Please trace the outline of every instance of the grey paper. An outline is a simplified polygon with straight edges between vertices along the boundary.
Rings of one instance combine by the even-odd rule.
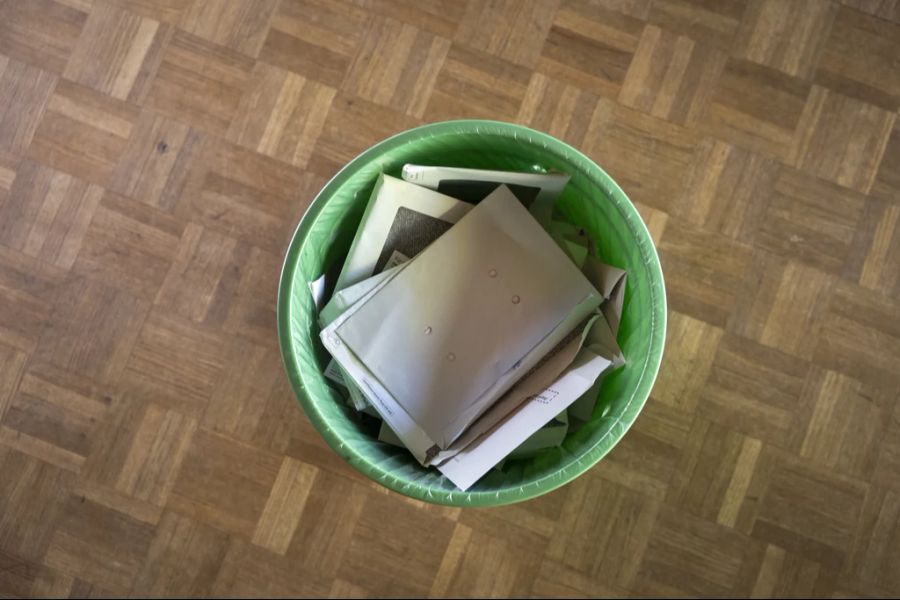
[[[459,434],[600,303],[600,295],[504,186],[495,192],[373,294],[368,300],[358,303],[323,333],[323,340],[352,376],[377,393],[379,386],[403,411],[438,446],[446,448]],[[381,410],[395,412],[382,402]],[[403,437],[403,427],[392,427]]]

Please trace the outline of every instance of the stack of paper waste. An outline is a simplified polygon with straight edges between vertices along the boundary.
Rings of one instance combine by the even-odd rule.
[[[380,441],[406,447],[423,466],[435,467],[463,491],[506,459],[527,457],[559,447],[570,428],[591,418],[604,374],[625,362],[615,339],[624,296],[625,271],[606,265],[594,256],[593,242],[581,229],[554,216],[554,204],[568,181],[568,174],[524,173],[405,165],[402,180],[383,174],[378,178],[358,230],[327,303],[322,306],[325,281],[309,284],[320,306],[321,341],[334,358],[324,374],[345,389],[350,407],[381,419]]]

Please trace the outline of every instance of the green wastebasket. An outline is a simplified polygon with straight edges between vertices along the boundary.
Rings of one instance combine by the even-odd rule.
[[[309,419],[331,447],[360,472],[392,490],[427,502],[460,506],[484,506],[508,504],[533,498],[567,483],[600,461],[625,434],[637,417],[649,395],[662,358],[666,324],[666,301],[661,269],[653,242],[637,211],[617,184],[597,165],[580,152],[554,137],[519,125],[486,120],[461,120],[430,124],[402,132],[371,147],[349,163],[322,189],[298,225],[285,257],[280,283],[277,316],[281,353],[293,389]],[[619,339],[628,365],[606,377],[592,419],[577,431],[568,435],[560,449],[545,451],[532,458],[507,461],[502,471],[493,470],[465,493],[458,490],[436,470],[423,468],[405,450],[378,441],[374,432],[346,405],[322,375],[329,357],[319,341],[316,314],[308,283],[318,278],[336,260],[342,259],[349,247],[378,174],[382,171],[398,178],[405,163],[521,171],[564,171],[572,176],[556,207],[569,221],[585,228],[596,239],[599,256],[607,263],[627,269],[628,279]]]

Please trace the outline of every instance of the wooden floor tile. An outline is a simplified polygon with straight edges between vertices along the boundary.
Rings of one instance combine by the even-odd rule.
[[[885,438],[885,428],[890,423],[891,413],[895,403],[895,395],[872,388],[859,381],[832,371],[820,370],[809,378],[805,393],[812,395],[813,399],[805,399],[803,403],[813,408],[800,450],[800,456],[821,467],[862,480],[870,479],[877,460],[881,439]]]
[[[748,269],[744,287],[736,292],[736,302],[728,324],[729,330],[791,355],[807,359],[811,356],[822,327],[822,320],[833,298],[834,280],[828,274],[798,262],[789,261],[760,250],[755,254],[752,265]]]
[[[287,71],[257,62],[248,90],[241,101],[238,118],[232,123],[227,138],[240,145],[299,167],[306,166],[324,126],[336,89]]]
[[[426,594],[441,564],[444,549],[450,538],[454,525],[451,521],[410,507],[398,506],[390,495],[369,494],[357,521],[338,572],[341,579],[373,591],[375,595],[397,594],[403,596]],[[373,587],[371,581],[382,580],[383,588]],[[398,539],[403,540],[402,544],[397,544]]]
[[[679,355],[690,358],[682,364],[666,364],[660,371],[658,384],[654,393],[654,398],[675,408],[691,413],[695,410],[702,389],[709,376],[709,371],[715,357],[718,344],[723,334],[722,329],[674,311],[670,316],[667,329],[667,347],[676,348]]]
[[[323,182],[312,174],[304,172],[269,158],[226,143],[210,144],[197,159],[184,192],[184,208],[192,214],[194,220],[209,229],[238,239],[242,239],[275,252],[280,251],[292,227]]]
[[[377,19],[370,22],[361,43],[359,52],[350,65],[342,87],[345,92],[420,118],[424,113],[439,73],[450,49],[450,41],[421,31],[410,25],[390,19]],[[409,60],[398,60],[397,56],[408,56]]]
[[[338,93],[334,98],[317,144],[315,153],[309,160],[309,170],[324,178],[329,178],[338,172],[343,165],[373,144],[389,136],[391,132],[414,127],[420,124],[419,120],[389,108],[344,94]]]
[[[829,596],[833,593],[837,575],[835,571],[802,555],[788,552],[776,545],[767,545],[762,564],[753,583],[752,597],[822,597]]]
[[[900,75],[896,68],[896,58],[900,48],[900,23],[893,23],[843,6],[837,15],[816,74],[816,82],[840,93],[856,98],[889,111],[895,111],[900,105]]]
[[[47,321],[35,352],[35,358],[104,382],[111,382],[120,374],[141,331],[149,307],[149,303],[100,282],[80,278],[69,280],[58,292],[58,305]]]
[[[735,431],[779,447],[796,448],[803,436],[805,423],[801,400],[803,396],[809,371],[809,362],[732,334],[725,334],[719,343],[698,402],[699,414]]]
[[[739,434],[726,427],[699,417],[694,422],[688,437],[688,441],[669,487],[667,503],[676,506],[683,511],[726,526],[733,527],[749,486],[760,452],[762,444],[760,440]]]
[[[727,0],[720,2],[707,2],[703,0],[659,0],[652,3],[648,17],[650,21],[668,29],[696,39],[701,39],[726,50],[731,49],[744,15],[746,0]]]
[[[661,260],[664,266],[674,277],[668,287],[668,300],[673,310],[722,328],[726,323],[738,303],[746,301],[749,295],[741,293],[741,287],[752,260],[752,250],[750,246],[720,235],[708,233],[681,223],[679,227],[668,226],[659,246]]]
[[[225,338],[221,333],[210,328],[195,325],[178,318],[154,314],[149,318],[136,342],[125,367],[127,371],[119,386],[121,392],[130,396],[156,401],[198,418],[202,414],[224,366],[226,351],[224,346]]]
[[[883,488],[874,488],[868,492],[860,521],[860,525],[846,571],[860,582],[860,587],[869,590],[870,594],[877,595],[879,590],[896,589],[899,582],[897,572],[887,565],[900,550],[898,546],[898,537],[900,525],[900,492]]]
[[[449,50],[437,79],[434,83],[434,90],[425,110],[425,120],[445,120],[454,118],[495,116],[510,120],[515,117],[523,100],[531,75],[528,69],[478,50],[472,49],[455,43]]]
[[[65,280],[65,272],[19,252],[6,249],[0,244],[0,341],[8,346],[30,353],[35,349],[45,326],[53,313],[55,303],[59,298],[58,293],[62,290]]]
[[[45,559],[48,566],[114,593],[123,593],[129,589],[138,574],[152,538],[153,528],[98,503],[71,494],[65,504],[65,512],[53,536]]]
[[[170,505],[175,510],[226,531],[247,538],[252,537],[278,474],[280,461],[274,456],[201,429],[194,435],[170,497]]]
[[[773,193],[772,188],[778,167],[775,161],[763,155],[721,141],[705,140],[698,147],[686,178],[686,184],[672,209],[673,213],[704,229],[746,242],[752,241],[758,228],[764,223],[764,216]]]
[[[18,387],[18,393],[11,398],[0,422],[0,437],[7,445],[25,451],[40,452],[42,459],[63,469],[78,472],[90,450],[96,428],[106,415],[110,401],[92,381],[47,365],[33,365],[24,373]]]
[[[683,514],[670,508],[664,508],[661,512],[652,532],[641,569],[636,578],[635,588],[641,595],[693,595],[710,596],[726,592],[734,587],[738,581],[745,561],[755,550],[755,543],[729,528]]]
[[[719,81],[704,123],[704,130],[718,139],[789,162],[794,155],[795,141],[810,91],[810,85],[801,80],[751,62],[731,58],[728,62]]]
[[[784,3],[777,0],[749,3],[738,32],[734,49],[735,55],[779,70],[802,79],[810,79],[828,38],[837,9],[835,4],[812,0],[808,1]]]
[[[81,240],[79,254],[72,271],[106,282],[139,298],[152,300],[174,260],[177,245],[182,233],[182,224],[174,218],[151,207],[107,191],[103,196]]]
[[[872,195],[887,201],[896,202],[900,188],[900,120],[895,120],[895,124],[886,145],[876,177],[871,190]]]
[[[684,174],[692,163],[698,140],[694,131],[621,106],[604,99],[600,102],[587,131],[583,147],[591,158],[603,164],[605,169],[616,181],[630,189],[630,197],[636,201],[669,212],[672,205],[679,196],[684,185]]]
[[[125,149],[139,112],[136,106],[61,79],[49,101],[28,150],[28,156],[34,160],[100,185],[107,185],[120,155]]]
[[[109,184],[109,189],[127,197],[168,212],[173,212],[181,198],[193,156],[202,145],[203,134],[182,123],[149,111],[143,111],[137,120],[127,145],[119,156]]]
[[[832,569],[840,568],[860,518],[868,486],[856,480],[842,478],[809,467],[792,459],[786,459],[777,464],[770,476],[768,486],[761,500],[758,514],[752,533],[753,537],[806,556]]]
[[[146,100],[147,106],[164,115],[183,122],[188,122],[207,132],[223,136],[237,115],[241,98],[246,89],[253,65],[253,60],[236,52],[183,32],[176,32],[165,50]]]
[[[814,85],[811,91],[805,113],[808,117],[799,131],[795,157],[799,167],[813,174],[833,181],[846,187],[868,193],[872,186],[895,120],[896,115],[881,108]]]
[[[144,403],[129,396],[117,395],[112,401],[109,416],[93,436],[100,444],[94,446],[84,465],[83,478],[93,486],[99,486],[112,494],[133,499],[144,505],[140,510],[141,514],[151,514],[150,521],[158,521],[157,511],[150,507],[162,508],[167,502],[197,427],[197,421],[182,414],[153,403]],[[103,452],[99,448],[112,448],[113,452]]]
[[[7,2],[0,6],[0,53],[7,55],[53,73],[62,74],[89,15],[88,7],[75,5],[57,0],[37,0],[33,2]]]
[[[290,557],[282,557],[269,551],[233,538],[212,589],[211,596],[222,597],[291,597],[301,595],[323,597],[328,596],[333,586],[331,578]]]
[[[31,142],[44,110],[58,79],[48,72],[18,61],[4,57],[0,61],[0,96],[7,99],[0,110],[0,149],[12,153],[22,154]]]
[[[178,24],[184,30],[215,43],[235,50],[251,57],[257,56],[265,39],[272,18],[278,6],[277,0],[255,0],[250,2],[243,0],[227,0],[213,3],[204,2],[194,3],[182,13]]]
[[[824,317],[821,332],[821,337],[815,349],[814,358],[818,364],[876,384],[896,386],[900,376],[895,366],[900,358],[900,330],[897,326],[897,316],[900,306],[896,298],[880,294],[849,284],[842,283],[834,289],[834,296]]]
[[[65,78],[122,100],[127,99],[131,93],[145,60],[154,55],[151,51],[156,37],[162,33],[158,22],[137,16],[130,12],[109,6],[103,6],[92,10],[77,44],[63,74]],[[118,30],[118,36],[104,36],[103,31]]]
[[[83,181],[77,177],[28,161],[21,165],[5,203],[0,209],[0,243],[66,270],[70,269],[78,257],[86,235],[104,194],[103,188]]]
[[[693,419],[693,415],[659,402],[652,398],[645,408],[646,417],[633,428],[630,435],[624,439],[592,473],[600,478],[660,501],[664,499],[682,450],[685,446]]]
[[[530,81],[517,118],[524,123],[533,128],[544,131],[576,146],[581,146],[586,132],[598,103],[598,97],[594,94],[556,80],[540,73],[534,73]]]
[[[294,72],[306,78],[322,82],[332,87],[340,86],[352,60],[363,33],[368,14],[346,1],[332,2],[328,0],[287,0],[280,3],[278,10],[272,19],[270,28],[260,53],[260,59],[265,62]]]
[[[5,551],[24,560],[34,560],[44,555],[54,533],[58,516],[62,513],[73,479],[70,473],[48,463],[0,444],[0,472],[4,475],[0,479],[3,493],[0,505],[3,509],[0,514],[0,541]]]
[[[846,272],[848,256],[868,202],[864,195],[850,192],[829,182],[783,166],[774,178],[770,197],[764,212],[757,221],[757,229],[752,236],[757,246],[778,255],[795,257],[806,264],[824,271],[840,275]]]
[[[147,558],[137,578],[136,587],[153,596],[198,596],[211,594],[213,585],[224,561],[228,546],[228,536],[211,527],[185,516],[172,512],[168,512],[163,515],[149,547]]]
[[[604,582],[612,588],[630,589],[646,549],[646,541],[660,508],[660,503],[641,494],[601,479],[591,479],[575,483],[567,493],[560,520],[555,527],[545,555],[561,567],[598,582]]]
[[[727,55],[713,46],[697,43],[692,39],[649,24],[643,31],[639,44],[627,73],[618,99],[620,103],[678,124],[695,124],[706,111],[712,95],[713,83],[718,80],[726,61]]]
[[[578,87],[606,97],[615,98],[619,93],[640,38],[643,24],[640,20],[620,13],[602,8],[583,0],[573,0],[562,5],[548,34],[537,68],[541,72],[553,76]]]
[[[886,433],[882,441],[876,466],[876,479],[895,489],[900,490],[900,479],[897,475],[900,462],[900,404],[896,405],[893,415],[888,418]]]
[[[560,0],[552,0],[540,2],[518,2],[514,0],[502,0],[498,2],[482,3],[469,3],[457,29],[455,41],[530,68],[534,66],[540,56],[543,43],[553,22]]]

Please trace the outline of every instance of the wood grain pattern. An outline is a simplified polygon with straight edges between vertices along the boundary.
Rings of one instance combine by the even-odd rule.
[[[14,183],[5,203],[0,211],[4,225],[0,231],[0,237],[5,245],[65,269],[69,269],[78,257],[83,240],[104,193],[103,188],[80,180],[72,176],[32,162],[28,162],[20,166]]]
[[[421,31],[412,26],[389,19],[377,19],[370,22],[355,59],[350,64],[342,89],[351,94],[417,117],[422,116],[433,91],[436,79],[450,48],[447,40]],[[317,105],[326,105],[330,102],[318,102]],[[409,57],[405,60],[398,60],[398,57]]]
[[[883,20],[843,6],[837,16],[816,73],[816,81],[837,92],[857,98],[890,111],[895,111],[900,104],[900,75],[895,67],[899,41],[900,23]]]
[[[654,208],[670,212],[672,203],[677,199],[684,184],[682,176],[692,163],[699,138],[694,131],[603,99],[599,102],[585,136],[584,148],[590,157],[604,164],[608,173],[622,185],[628,186],[633,200]],[[622,153],[622,148],[632,148],[633,154]]]
[[[39,158],[42,163],[102,186],[107,184],[115,169],[120,155],[124,151],[138,115],[138,107],[62,79],[49,101],[28,151],[28,155]]]
[[[224,135],[235,117],[253,66],[252,59],[231,50],[180,31],[173,36],[163,55],[147,99],[147,106],[166,116],[195,125],[199,128],[217,135]]]
[[[454,44],[445,58],[425,113],[426,120],[461,118],[465,116],[482,117],[493,115],[498,118],[513,119],[524,97],[530,78],[530,70],[513,63],[478,50]]]
[[[826,42],[837,7],[831,3],[811,1],[785,3],[776,1],[751,2],[742,20],[735,43],[735,55],[779,70],[806,80],[810,78]]]
[[[193,2],[181,15],[179,26],[189,32],[215,43],[232,49],[252,57],[257,57],[268,31],[271,19],[278,5],[277,0],[257,0],[250,2],[243,0],[220,0],[216,2]]]
[[[525,96],[519,110],[518,120],[534,128],[547,132],[576,146],[581,145],[597,105],[598,97],[592,93],[556,80],[539,73],[533,73]]]
[[[803,119],[807,130],[802,133],[795,151],[799,167],[822,178],[832,180],[846,187],[864,192],[870,191],[895,120],[896,115],[876,106],[815,86],[810,93],[805,110],[810,119]]]
[[[620,103],[674,123],[694,125],[706,110],[712,94],[713,82],[717,81],[724,66],[727,55],[712,46],[697,43],[689,37],[679,36],[649,24],[644,30],[622,86],[618,99]]]
[[[552,24],[559,4],[559,0],[531,2],[518,2],[514,0],[493,0],[484,3],[470,2],[457,29],[456,40],[466,45],[489,53],[527,67],[533,67],[540,57],[542,46]]]
[[[48,320],[53,312],[54,298],[65,282],[65,271],[18,252],[0,245],[0,309],[0,341],[9,347],[30,353],[34,350]],[[9,385],[14,385],[15,381],[10,381]]]
[[[699,40],[703,40],[726,50],[730,50],[747,11],[747,0],[725,0],[721,2],[710,2],[706,0],[654,0],[651,5],[648,17],[650,21],[674,32],[683,34]]]
[[[793,156],[795,143],[810,93],[810,86],[802,80],[786,75],[753,62],[738,60],[731,58],[726,65],[713,97],[708,119],[704,123],[707,132],[718,139],[778,158],[784,162],[790,162]],[[813,128],[804,122],[802,133]]]
[[[0,147],[5,151],[21,154],[30,144],[36,128],[56,83],[56,77],[45,71],[15,60],[4,57],[0,62],[0,96],[6,99],[0,113]]]
[[[620,90],[643,30],[643,23],[639,20],[618,12],[606,9],[583,0],[570,0],[560,8],[549,32],[537,67],[539,71],[600,95],[615,98]]]
[[[738,240],[751,241],[757,229],[761,226],[763,216],[768,206],[772,183],[777,169],[776,163],[768,157],[718,140],[704,140],[698,147],[686,178],[687,182],[680,197],[673,207],[672,212],[680,217],[709,231],[713,231]]]
[[[0,597],[660,597],[891,597],[900,594],[900,77],[900,3],[895,0],[213,0],[0,0]],[[602,165],[634,201],[660,252],[670,310],[664,363],[642,414],[616,448],[584,476],[529,503],[489,510],[436,507],[389,492],[356,471],[327,445],[298,406],[282,369],[275,329],[277,286],[283,251],[297,222],[320,188],[349,160],[381,139],[421,123],[449,118],[487,118],[519,122],[564,139]]]
[[[159,23],[113,7],[99,6],[92,10],[77,44],[63,74],[68,79],[122,100],[127,99],[137,79],[142,65],[160,31]],[[102,35],[106,31],[118,31],[116,36]]]
[[[35,66],[52,73],[61,74],[66,67],[68,61],[88,17],[88,11],[83,7],[68,5],[57,0],[38,0],[34,2],[5,2],[0,8],[0,53]]]
[[[364,34],[368,14],[346,2],[330,2],[326,0],[286,0],[280,4],[264,43],[260,56],[262,61],[297,73],[307,78],[322,82],[332,87],[339,87],[355,54],[360,40]]]
[[[242,98],[238,118],[232,123],[228,133],[228,139],[248,148],[300,167],[305,166],[323,129],[330,105],[337,90],[287,71],[258,62],[251,78],[250,91]]]

